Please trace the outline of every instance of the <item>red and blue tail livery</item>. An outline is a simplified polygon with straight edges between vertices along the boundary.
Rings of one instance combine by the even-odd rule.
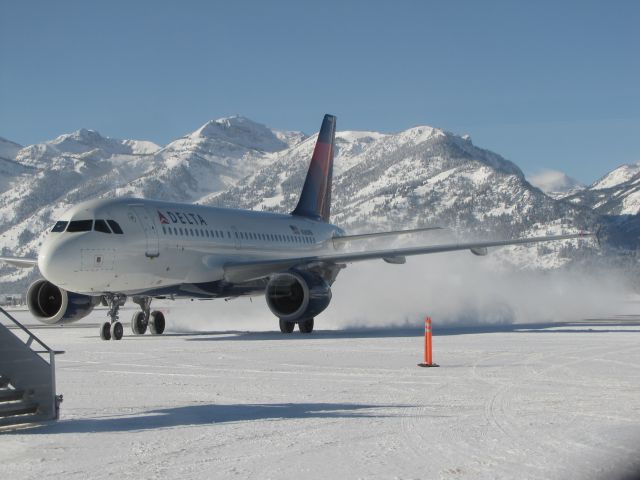
[[[301,195],[298,204],[292,214],[312,218],[316,220],[321,220],[328,223],[330,219],[330,214],[334,149],[336,122],[336,117],[328,114],[324,117]]]

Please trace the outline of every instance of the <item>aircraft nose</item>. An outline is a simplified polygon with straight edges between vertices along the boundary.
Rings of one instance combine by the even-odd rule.
[[[74,256],[72,247],[68,241],[57,239],[49,239],[43,243],[39,252],[38,259],[38,266],[40,271],[44,278],[58,286],[64,286],[69,280],[69,275],[77,270],[78,259]]]

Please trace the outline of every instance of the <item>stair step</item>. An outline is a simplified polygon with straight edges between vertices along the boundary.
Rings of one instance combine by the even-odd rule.
[[[0,418],[5,417],[20,415],[33,414],[37,412],[38,408],[37,404],[21,402],[17,403],[0,405]]]
[[[17,429],[34,426],[46,423],[48,419],[42,419],[36,414],[30,414],[14,417],[0,417],[0,435],[2,435],[2,432],[8,431],[12,431]]]
[[[0,391],[0,402],[6,402],[22,400],[24,396],[25,392],[22,390],[17,390],[2,388]]]

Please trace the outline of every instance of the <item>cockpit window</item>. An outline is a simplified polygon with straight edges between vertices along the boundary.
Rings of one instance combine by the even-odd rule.
[[[123,232],[121,228],[117,222],[113,220],[107,220],[108,223],[111,228],[115,234],[123,234]]]
[[[76,221],[70,221],[68,227],[66,231],[69,232],[84,232],[91,231],[93,224],[93,220],[78,220]]]
[[[63,232],[65,229],[68,223],[67,221],[58,221],[54,226],[51,231],[52,232],[57,232],[55,233]]]
[[[111,232],[105,220],[99,219],[95,221],[94,226],[94,230],[100,232],[110,234]]]

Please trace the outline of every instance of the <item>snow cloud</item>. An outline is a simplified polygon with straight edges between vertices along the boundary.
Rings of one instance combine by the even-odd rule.
[[[389,327],[420,326],[424,316],[430,315],[436,324],[452,326],[499,325],[519,323],[547,323],[598,318],[627,313],[629,293],[622,276],[611,273],[586,274],[582,272],[556,270],[547,272],[506,270],[499,265],[499,260],[491,257],[476,257],[466,251],[408,258],[406,265],[390,265],[381,261],[363,262],[350,265],[339,276],[332,288],[333,298],[329,308],[316,318],[316,329],[382,328]],[[204,331],[247,330],[268,331],[278,330],[277,319],[270,313],[263,296],[251,298],[241,298],[227,302],[223,300],[183,302],[170,302],[165,305],[171,311],[167,318],[173,323],[172,328],[181,331]]]
[[[563,192],[579,186],[579,182],[567,176],[564,172],[556,170],[546,169],[529,177],[528,180],[531,184],[544,192]]]

